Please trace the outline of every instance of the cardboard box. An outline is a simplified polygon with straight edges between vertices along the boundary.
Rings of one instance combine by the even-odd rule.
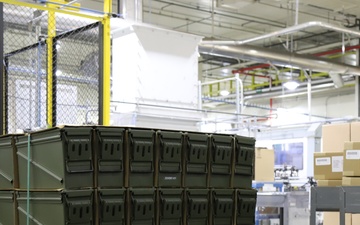
[[[343,151],[344,143],[346,141],[350,141],[350,123],[340,123],[342,124],[337,124],[323,125],[322,128],[322,152],[338,152]]]
[[[342,180],[317,180],[317,186],[322,187],[333,187],[342,186]]]
[[[339,212],[324,212],[323,217],[324,215],[323,221],[323,225],[340,225],[340,217]],[[352,215],[350,214],[345,214],[345,225],[359,225],[354,223],[352,223]]]
[[[352,214],[352,218],[351,221],[352,219],[352,224],[355,225],[359,225],[360,223],[360,214]]]
[[[314,178],[317,180],[340,180],[342,179],[343,163],[343,153],[341,152],[329,152],[327,153],[314,153]]]
[[[343,177],[342,182],[342,186],[360,186],[360,177]]]
[[[350,141],[355,142],[360,142],[360,122],[354,122],[352,123],[351,124],[351,136]]]
[[[256,148],[255,151],[255,167],[254,180],[257,181],[274,181],[274,165],[275,161],[274,156],[274,150],[272,149],[260,148]]]
[[[360,176],[360,142],[345,142],[344,145],[344,161],[343,176]]]

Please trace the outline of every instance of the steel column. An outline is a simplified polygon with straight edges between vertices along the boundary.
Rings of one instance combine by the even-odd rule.
[[[104,45],[103,47],[104,41],[104,35],[102,35],[104,31],[104,25],[101,23],[99,26],[99,71],[99,101],[98,105],[99,111],[98,120],[98,124],[101,125],[103,124],[104,112],[103,107],[104,103],[104,64],[103,66],[104,60],[104,53],[103,55],[104,49]]]
[[[103,65],[102,87],[102,124],[100,125],[110,125],[110,100],[111,102],[110,95],[110,86],[111,64],[111,39],[110,32],[111,34],[110,21],[110,15],[112,11],[112,0],[104,0],[104,12],[108,14],[104,18],[102,22],[103,28],[103,43],[102,50],[103,60],[102,67]]]
[[[121,0],[117,0],[117,14],[122,15],[124,15],[123,10],[123,6],[122,8],[123,1]]]
[[[56,68],[54,68],[54,63],[56,63],[56,59],[54,57],[54,50],[56,50],[56,45],[54,49],[54,47],[53,39],[56,35],[56,19],[55,12],[49,11],[48,14],[48,36],[46,41],[47,43],[47,125],[48,127],[52,127],[56,125],[56,115],[53,114],[56,112],[56,108],[53,107],[56,106],[55,100],[56,102],[56,95],[55,97],[56,92],[53,87],[57,87],[54,84],[54,71],[56,71]],[[47,8],[51,8],[50,6]]]

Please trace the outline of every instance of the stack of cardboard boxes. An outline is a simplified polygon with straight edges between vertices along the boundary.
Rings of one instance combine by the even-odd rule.
[[[345,186],[360,186],[360,142],[345,142],[344,147],[344,163],[343,172],[342,185]]]
[[[314,153],[314,177],[317,181],[319,186],[360,186],[360,122],[356,122],[352,123],[347,123],[324,125],[322,131],[322,153]],[[339,225],[339,214],[334,212],[324,212],[324,225]],[[358,215],[346,215],[346,225],[355,225],[360,224],[360,221]]]
[[[324,152],[320,153],[314,153],[314,177],[317,181],[319,186],[341,186],[342,182],[343,158],[343,153],[341,152]]]

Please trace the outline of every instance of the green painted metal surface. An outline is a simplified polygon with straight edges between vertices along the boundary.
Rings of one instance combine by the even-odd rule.
[[[154,174],[155,166],[155,150],[155,131],[147,129],[129,129],[128,133],[129,141],[129,187],[152,187],[156,184],[154,184],[155,172]]]
[[[235,212],[235,193],[234,189],[212,189],[211,192],[211,214],[212,218],[211,220],[211,224],[216,225],[230,225],[234,224]]]
[[[255,139],[247,137],[235,136],[235,161],[233,187],[236,188],[240,188],[251,189],[253,174],[253,169],[255,149]]]
[[[98,192],[99,204],[97,208],[99,217],[99,225],[126,225],[126,207],[125,203],[126,197],[126,189],[100,189]]]
[[[156,195],[155,190],[154,188],[138,189],[133,189],[133,188],[129,190],[130,202],[130,225],[151,225],[155,224],[156,220],[155,212],[156,210]]]
[[[0,191],[0,224],[5,225],[15,225],[15,218],[14,195],[14,191]]]
[[[209,142],[209,137],[207,134],[197,133],[187,133],[185,140],[185,151],[186,157],[185,155],[184,187],[205,188],[208,186],[207,180],[208,172],[208,164]]]
[[[237,189],[236,192],[237,201],[236,218],[236,224],[239,225],[254,225],[255,223],[255,212],[257,195],[257,191],[255,190],[247,190]]]
[[[162,132],[158,132],[158,136],[157,134],[159,144],[158,145],[159,158],[158,171],[159,171],[158,176],[158,187],[175,187],[179,188],[182,184],[182,170],[183,164],[182,166],[183,148],[183,134],[180,132],[168,132],[164,131]]]
[[[66,127],[61,129],[57,128],[31,134],[31,155],[28,157],[28,137],[19,137],[16,143],[19,166],[19,172],[20,188],[25,190],[27,181],[27,161],[30,156],[30,189],[65,189],[88,188],[94,186],[93,177],[93,170],[92,135],[92,127]]]
[[[11,136],[6,136],[0,137],[0,189],[8,189],[17,188],[15,184],[17,183],[15,179],[18,179],[16,172],[17,169],[15,169],[17,162],[16,155],[14,155],[15,151],[14,149],[13,142],[16,137],[17,136],[9,135]]]
[[[183,222],[183,205],[184,207],[183,200],[183,189],[159,189],[158,193],[159,215],[159,220],[158,225],[181,225]]]
[[[18,192],[17,195],[19,219],[19,225],[26,225],[26,219],[28,215],[30,218],[30,225],[94,225],[93,214],[93,190],[83,190],[79,191],[47,192],[30,192],[30,211],[26,212],[26,192]]]
[[[215,188],[231,188],[231,179],[233,159],[234,145],[234,137],[227,135],[212,135],[211,138],[210,173],[209,186]]]
[[[210,205],[209,190],[207,189],[187,189],[186,192],[186,224],[191,225],[208,225],[209,223],[209,213]]]
[[[95,148],[97,158],[96,162],[97,170],[97,186],[104,188],[124,187],[124,158],[125,136],[125,128],[107,127],[98,127],[95,131],[96,135],[95,140],[96,138],[97,148]]]

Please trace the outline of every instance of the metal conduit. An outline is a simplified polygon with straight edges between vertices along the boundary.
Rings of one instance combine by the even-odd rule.
[[[330,73],[331,72],[341,74],[347,74],[356,75],[360,76],[360,68],[353,66],[335,62],[329,59],[321,58],[309,55],[304,55],[283,51],[268,49],[260,47],[254,46],[245,45],[237,46],[221,46],[203,45],[199,45],[199,52],[206,54],[232,57],[267,63],[269,61],[274,64],[292,67],[298,67],[302,69],[306,69],[316,71],[326,72]]]
[[[309,28],[314,27],[319,27],[334,31],[351,35],[354,35],[360,37],[360,31],[350,29],[323,22],[317,21],[312,21],[293,26],[266,34],[252,38],[244,40],[234,41],[203,41],[202,44],[219,45],[240,45],[265,39],[284,35],[292,33]]]

